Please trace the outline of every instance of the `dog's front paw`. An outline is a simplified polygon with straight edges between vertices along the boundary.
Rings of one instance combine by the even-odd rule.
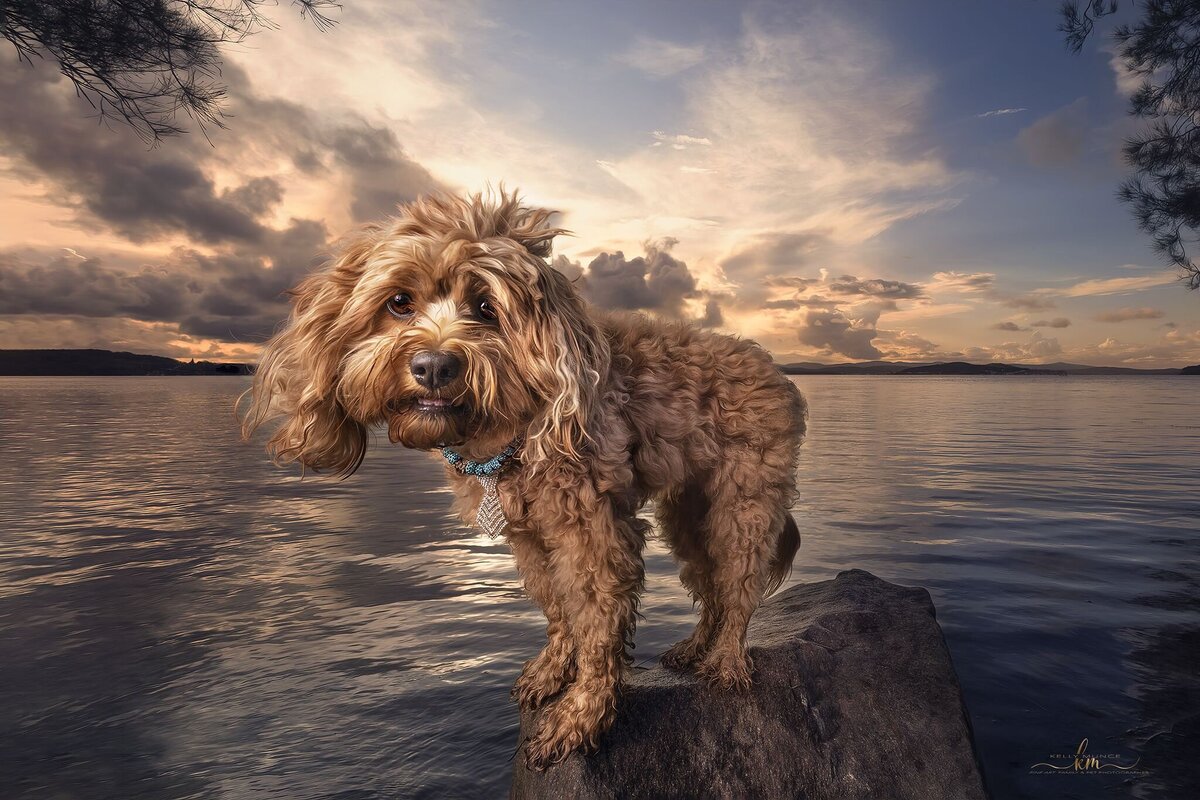
[[[536,709],[566,688],[574,676],[574,662],[567,650],[548,644],[537,657],[526,663],[521,674],[515,682],[510,695],[516,699],[522,709]]]
[[[704,658],[706,651],[706,643],[694,635],[675,644],[661,656],[661,663],[666,667],[672,669],[686,669],[694,666]]]
[[[547,708],[540,719],[535,732],[528,740],[525,747],[525,760],[527,768],[537,771],[542,771],[552,765],[563,761],[570,753],[584,744],[584,736],[580,727],[564,712],[561,701]]]
[[[699,668],[700,674],[710,685],[717,689],[744,691],[750,689],[753,666],[752,661],[744,649],[727,649],[715,648],[706,655]]]
[[[525,747],[526,767],[539,771],[564,760],[575,750],[587,751],[596,747],[599,737],[612,723],[615,712],[615,696],[611,691],[587,692],[575,683],[569,691],[542,712],[533,735],[528,740]]]

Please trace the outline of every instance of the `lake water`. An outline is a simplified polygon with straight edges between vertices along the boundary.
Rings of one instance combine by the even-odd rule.
[[[377,442],[360,473],[341,484],[277,469],[236,435],[232,404],[245,378],[0,378],[0,795],[6,798],[356,798],[505,796],[516,738],[516,713],[507,692],[522,663],[541,647],[544,623],[520,592],[507,547],[460,527],[447,515],[448,496],[429,457]],[[822,580],[852,566],[931,590],[965,693],[987,779],[997,798],[1195,798],[1200,792],[1195,755],[1200,745],[1200,378],[935,378],[806,376],[795,379],[811,401],[811,429],[800,466],[803,500],[795,511],[804,538],[792,581]],[[690,630],[692,611],[663,548],[654,543],[647,555],[647,590],[635,657],[644,664]],[[1090,752],[1140,764],[1134,774],[1037,774],[1032,765],[1075,750],[1086,736]]]

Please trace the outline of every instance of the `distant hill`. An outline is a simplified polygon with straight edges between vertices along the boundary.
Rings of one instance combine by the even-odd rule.
[[[926,366],[929,362],[902,362],[868,361],[831,364],[823,364],[815,362],[804,362],[785,364],[781,365],[782,371],[788,374],[821,374],[844,375],[883,374],[895,374],[904,369],[912,367]]]
[[[1182,370],[1175,368],[1145,369],[1122,367],[1092,366],[1076,364],[1065,362],[1057,362],[1048,364],[1028,365],[1017,365],[1039,370],[1048,370],[1080,375],[1118,375],[1122,374],[1139,375],[1174,375],[1181,374]]]
[[[1180,370],[1180,374],[1185,375],[1200,375],[1200,365],[1194,365],[1183,368],[1184,369]]]
[[[1066,372],[1056,372],[1000,363],[975,364],[964,362],[947,362],[906,368],[895,374],[902,375],[1024,375],[1053,374],[1066,375]]]
[[[94,349],[48,349],[0,350],[0,376],[123,376],[146,375],[244,375],[250,373],[249,365],[237,363],[187,362],[160,356]]]
[[[868,361],[831,364],[808,362],[783,364],[780,369],[787,374],[803,375],[814,374],[839,375],[873,375],[884,374],[915,375],[1162,375],[1200,374],[1200,367],[1153,369],[1093,366],[1059,362],[1047,364],[1008,364],[996,362],[973,364],[966,362],[902,362]]]

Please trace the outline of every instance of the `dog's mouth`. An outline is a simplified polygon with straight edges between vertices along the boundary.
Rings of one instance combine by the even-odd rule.
[[[400,413],[408,411],[435,416],[448,416],[462,414],[468,410],[466,404],[450,398],[431,396],[429,397],[419,397],[388,402],[388,409],[393,413]]]
[[[450,414],[461,413],[467,409],[464,404],[456,404],[452,399],[437,397],[424,397],[416,399],[413,408],[417,411],[422,413],[437,414]]]
[[[426,450],[459,444],[466,439],[471,418],[470,408],[466,403],[466,397],[444,397],[433,394],[402,397],[391,400],[387,404],[389,414],[388,429],[389,440],[416,449]]]

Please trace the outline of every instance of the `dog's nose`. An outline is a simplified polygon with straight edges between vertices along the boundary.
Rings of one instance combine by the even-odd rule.
[[[442,351],[426,351],[418,354],[412,358],[410,366],[411,374],[420,385],[428,389],[433,390],[446,386],[456,378],[460,371],[460,361],[455,355]]]

